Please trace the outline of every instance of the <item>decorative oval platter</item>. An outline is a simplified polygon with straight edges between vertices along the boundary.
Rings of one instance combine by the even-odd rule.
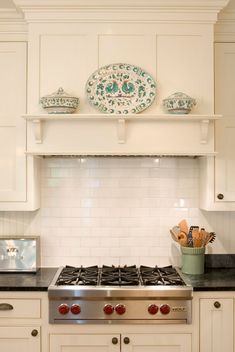
[[[156,93],[156,84],[153,78],[146,72],[142,68],[128,64],[120,63],[112,64],[101,67],[90,76],[86,84],[86,91],[88,100],[92,105],[103,113],[114,114],[127,114],[131,113],[133,114],[141,112],[151,105],[154,100]]]

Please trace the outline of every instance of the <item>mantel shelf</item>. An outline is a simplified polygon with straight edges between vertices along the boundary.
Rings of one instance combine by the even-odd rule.
[[[111,114],[113,115],[105,114],[27,114],[22,117],[29,121],[39,120],[42,121],[46,120],[47,121],[56,120],[54,121],[67,120],[77,120],[88,119],[101,120],[99,119],[106,120],[117,120],[121,119],[128,120],[144,120],[148,119],[153,120],[179,120],[188,121],[195,120],[199,121],[204,120],[216,120],[222,117],[219,115],[210,115],[182,114],[126,114],[120,115],[122,114]]]
[[[147,121],[163,122],[165,121],[170,122],[168,121],[183,123],[193,122],[198,121],[201,126],[201,132],[200,143],[203,144],[207,143],[208,138],[209,124],[212,121],[219,119],[222,116],[218,115],[207,115],[181,114],[163,114],[159,115],[155,114],[138,114],[140,115],[132,114],[124,115],[114,114],[110,115],[106,114],[27,114],[22,117],[28,121],[33,123],[33,126],[35,142],[38,144],[42,143],[43,139],[43,123],[49,122],[68,121],[75,121],[92,120],[97,122],[101,121],[116,121],[118,143],[122,144],[126,142],[126,126],[128,122]]]

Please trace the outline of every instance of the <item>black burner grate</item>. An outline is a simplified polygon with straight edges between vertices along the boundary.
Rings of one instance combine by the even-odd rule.
[[[94,266],[83,268],[85,267],[81,267],[75,268],[77,267],[66,266],[62,271],[59,276],[57,280],[56,285],[60,285],[58,286],[65,285],[88,285],[92,286],[94,285],[98,285],[98,279],[99,271],[98,266]]]
[[[165,268],[152,267],[140,266],[140,271],[142,280],[144,285],[174,285],[184,285],[183,281],[177,272],[172,266],[164,267]]]
[[[135,265],[131,266],[104,266],[100,269],[98,266],[84,267],[77,267],[67,266],[63,268],[57,280],[56,285],[60,286],[65,285],[97,286],[137,286],[142,285],[146,286],[179,285],[185,285],[175,268],[171,266],[161,268],[155,267],[142,266],[138,269]]]

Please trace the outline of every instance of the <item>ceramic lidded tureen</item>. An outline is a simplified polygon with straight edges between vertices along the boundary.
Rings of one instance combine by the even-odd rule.
[[[79,98],[72,96],[71,96],[64,91],[63,88],[60,87],[57,91],[49,95],[45,96],[40,99],[40,102],[42,106],[48,113],[53,114],[67,114],[75,112],[79,104]]]
[[[163,99],[163,106],[169,113],[176,114],[188,114],[191,110],[194,105],[196,105],[196,100],[192,98],[184,93],[180,92],[176,92],[165,99]]]

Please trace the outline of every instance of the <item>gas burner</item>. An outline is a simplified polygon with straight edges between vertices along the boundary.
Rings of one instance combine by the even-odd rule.
[[[56,283],[58,286],[67,285],[95,285],[95,287],[98,283],[98,266],[94,266],[83,268],[85,267],[78,267],[78,268],[70,266],[65,266],[67,267],[63,268],[61,273]]]
[[[138,270],[135,265],[131,266],[118,267],[110,266],[103,266],[101,269],[101,275],[100,284],[103,285],[120,286],[139,285],[140,280]]]
[[[175,269],[171,266],[165,267],[163,268],[142,266],[138,269],[136,265],[128,266],[104,266],[100,268],[98,266],[84,267],[77,267],[67,266],[63,268],[56,282],[56,285],[61,286],[67,285],[76,286],[136,286],[151,286],[184,285],[183,281]]]
[[[140,272],[142,279],[144,285],[184,285],[183,281],[175,269],[171,266],[163,267],[164,268],[159,268],[156,266],[154,267],[140,266]]]

